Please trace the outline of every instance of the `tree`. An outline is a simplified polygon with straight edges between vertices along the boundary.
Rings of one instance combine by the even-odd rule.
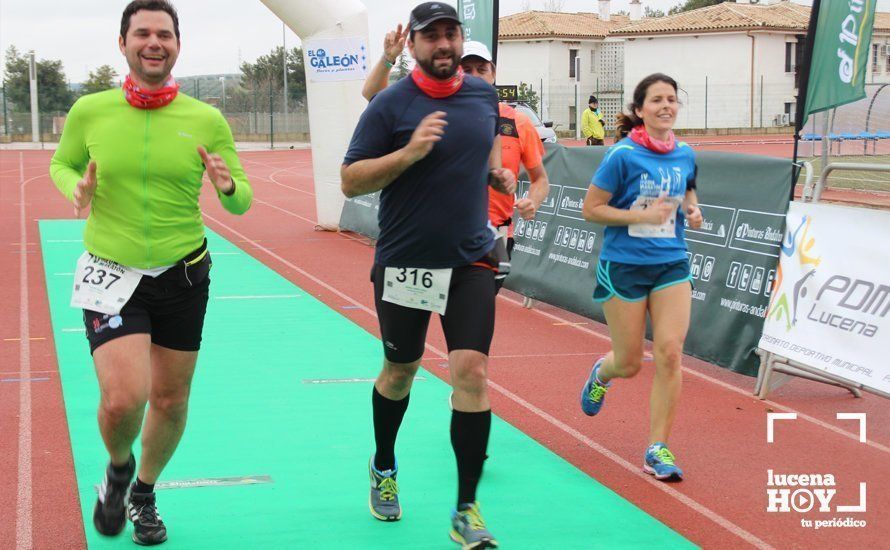
[[[37,62],[38,107],[41,112],[66,111],[70,108],[74,100],[74,95],[70,90],[67,84],[62,62],[58,60],[41,60]],[[16,47],[11,45],[6,51],[5,70],[4,82],[9,100],[19,109],[30,111],[30,74],[28,57],[20,54]]]
[[[562,12],[566,0],[544,0],[544,11],[549,12]]]
[[[727,0],[687,0],[682,4],[674,7],[669,10],[668,14],[672,15],[718,4],[722,3]]]
[[[408,62],[407,52],[403,52],[399,56],[395,64],[394,69],[392,75],[395,80],[400,80],[409,74],[410,70]]]
[[[666,13],[662,10],[649,8],[651,7],[645,5],[644,10],[644,16],[648,18],[651,17],[664,17]]]
[[[82,89],[82,94],[87,94],[94,93],[110,89],[116,86],[115,80],[118,76],[117,71],[109,65],[102,65],[94,71],[90,71],[87,79],[84,83]]]
[[[283,89],[283,72],[282,68],[284,51],[282,47],[278,46],[271,52],[256,59],[255,63],[243,62],[240,68],[243,75],[242,85],[269,95],[269,86],[273,86],[272,91]],[[302,48],[295,47],[287,52],[288,95],[291,102],[301,104],[305,101],[306,93],[306,82]]]
[[[534,111],[538,112],[538,102],[539,100],[538,95],[530,85],[524,82],[520,82],[517,91],[517,96],[518,100],[527,103]]]

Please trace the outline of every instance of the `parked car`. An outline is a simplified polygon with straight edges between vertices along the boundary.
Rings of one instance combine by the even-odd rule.
[[[521,101],[508,101],[506,103],[518,111],[526,115],[532,122],[542,142],[549,143],[557,143],[557,137],[553,128],[553,121],[542,122],[535,111],[526,103]]]

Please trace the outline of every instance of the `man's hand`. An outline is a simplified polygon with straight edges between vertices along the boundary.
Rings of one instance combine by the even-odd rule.
[[[686,214],[686,220],[690,228],[694,229],[698,229],[701,227],[703,220],[703,216],[699,207],[696,203],[687,205],[685,210]]]
[[[206,170],[209,179],[216,189],[220,192],[227,195],[233,193],[234,185],[230,172],[224,160],[217,154],[209,154],[204,147],[199,145],[196,149],[200,155]]]
[[[516,207],[521,217],[527,221],[533,219],[537,211],[538,207],[532,199],[525,197],[516,202]]]
[[[95,192],[97,185],[97,166],[95,161],[90,161],[86,172],[82,178],[76,185],[73,192],[75,211],[76,216],[80,218],[81,211],[87,208],[90,204]]]
[[[496,190],[507,195],[515,193],[516,185],[516,180],[514,175],[510,170],[503,168],[494,168],[489,170],[489,184]]]
[[[448,124],[445,118],[447,113],[440,111],[436,111],[424,117],[413,133],[408,144],[403,149],[410,163],[414,163],[422,159],[428,155],[436,142],[440,141],[445,132],[445,128]]]
[[[677,203],[665,197],[659,197],[656,201],[640,212],[639,218],[639,223],[643,223],[660,225],[668,221],[671,215],[677,208]]]
[[[399,23],[396,30],[388,32],[385,37],[383,47],[385,60],[394,65],[398,57],[403,51],[409,31],[406,27],[403,31],[403,25]]]

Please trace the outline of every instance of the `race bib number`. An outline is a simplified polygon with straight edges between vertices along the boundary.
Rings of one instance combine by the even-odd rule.
[[[444,315],[446,309],[452,269],[397,268],[393,267],[385,267],[383,300],[406,307],[434,312]]]
[[[676,225],[677,208],[680,204],[679,200],[669,197],[667,198],[671,203],[675,203],[675,207],[667,221],[661,224],[652,224],[646,223],[630,224],[628,227],[628,232],[631,237],[642,238],[674,238],[676,235]],[[645,210],[657,201],[661,197],[639,196],[632,205],[630,210]]]
[[[116,315],[130,299],[143,275],[114,262],[96,257],[85,251],[78,260],[74,276],[74,284],[70,306],[99,312],[110,315]]]

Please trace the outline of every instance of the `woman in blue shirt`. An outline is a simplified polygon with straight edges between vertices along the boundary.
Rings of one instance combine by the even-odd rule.
[[[680,396],[682,348],[689,324],[691,305],[691,280],[684,236],[684,221],[692,228],[700,227],[702,220],[695,190],[696,167],[693,152],[687,144],[675,140],[672,130],[679,108],[676,82],[667,75],[656,73],[645,78],[635,88],[629,114],[619,114],[619,130],[629,135],[611,147],[594,176],[584,202],[583,213],[586,220],[606,226],[604,243],[597,267],[597,283],[593,300],[602,302],[614,349],[595,363],[581,394],[581,407],[589,417],[598,413],[613,379],[634,377],[641,368],[647,312],[652,322],[656,370],[650,401],[650,436],[643,469],[661,480],[682,479],[683,474],[666,444]]]

